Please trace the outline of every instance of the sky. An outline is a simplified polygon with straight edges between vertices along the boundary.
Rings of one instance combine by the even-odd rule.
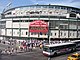
[[[47,4],[55,5],[59,5],[70,6],[80,8],[80,0],[0,0],[0,14],[3,10],[4,9],[11,8],[21,6],[34,5],[38,4],[41,5],[49,5]],[[10,7],[6,7],[10,4],[8,3],[11,3],[11,6]]]

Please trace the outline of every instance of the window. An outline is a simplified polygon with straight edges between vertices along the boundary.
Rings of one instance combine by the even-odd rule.
[[[36,6],[36,8],[41,8],[41,6]]]
[[[37,11],[33,12],[30,12],[30,14],[39,14],[39,12]]]
[[[77,22],[75,21],[69,21],[69,29],[77,29]]]
[[[15,35],[15,32],[14,33]]]
[[[45,34],[48,35],[48,33]]]
[[[20,20],[20,22],[25,22],[25,20]]]
[[[64,36],[66,36],[66,33],[64,33]]]
[[[52,12],[49,12],[49,14],[52,14]]]
[[[68,21],[61,21],[63,20],[59,21],[59,28],[62,29],[68,29]]]
[[[79,32],[78,35],[79,37]]]
[[[36,35],[36,32],[33,34]]]
[[[13,20],[13,22],[19,22],[19,20]]]
[[[40,16],[40,18],[48,18],[48,16]]]
[[[61,35],[62,37],[62,33],[61,31]]]
[[[55,35],[56,37],[56,32]]]
[[[43,8],[47,8],[47,6],[43,6]]]
[[[43,12],[46,13],[46,11]]]
[[[46,35],[46,34],[47,33],[43,34]]]
[[[7,15],[11,15],[11,12],[8,12]]]
[[[30,12],[30,14],[33,14],[35,12]]]
[[[42,35],[41,31],[40,34],[41,35]]]
[[[33,35],[33,33],[30,34]]]
[[[74,37],[74,32],[73,35]]]
[[[19,34],[19,32],[16,33]]]
[[[27,36],[27,31],[26,34]]]
[[[28,22],[28,20],[25,20],[25,22]]]
[[[22,34],[23,36],[23,31]]]
[[[39,12],[42,13],[42,11]]]
[[[68,34],[71,36],[71,33]]]
[[[20,13],[23,14],[23,12]]]
[[[60,7],[59,6],[55,6],[55,9],[60,9]]]
[[[61,9],[67,9],[65,7],[61,7]]]
[[[80,21],[77,22],[78,28],[79,30],[80,28]]]
[[[52,32],[51,35],[52,37]]]
[[[10,34],[12,33],[11,31]]]
[[[49,8],[55,8],[53,6],[49,6]]]

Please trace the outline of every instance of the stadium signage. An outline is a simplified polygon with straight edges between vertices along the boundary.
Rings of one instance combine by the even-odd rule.
[[[48,23],[44,21],[40,20],[36,20],[32,22],[31,22],[29,26],[29,32],[32,32],[41,33],[39,32],[43,33],[47,33],[48,31]]]

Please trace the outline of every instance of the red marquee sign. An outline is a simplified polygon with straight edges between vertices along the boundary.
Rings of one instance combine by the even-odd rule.
[[[39,32],[43,33],[47,33],[48,31],[48,23],[44,21],[40,20],[36,20],[32,22],[31,22],[29,26],[29,32],[34,32],[39,33]]]

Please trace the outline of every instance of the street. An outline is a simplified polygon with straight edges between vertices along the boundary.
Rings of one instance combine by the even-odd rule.
[[[48,57],[46,57],[42,54],[42,50],[38,48],[37,49],[30,52],[17,53],[17,55],[2,55],[0,56],[0,60],[48,60]],[[51,60],[67,60],[67,57],[71,54],[73,53],[69,53],[69,54],[62,55],[51,58]],[[7,47],[7,45],[0,44],[0,48],[2,48],[2,46],[5,47]],[[77,53],[80,53],[80,51],[77,51]],[[75,51],[74,53],[76,53]]]
[[[16,55],[10,56],[12,55],[2,55],[0,60],[48,60],[48,57],[46,57],[41,53],[43,52],[37,51],[33,52],[20,53]],[[51,58],[51,60],[67,60],[67,58],[69,54],[64,54],[66,55],[62,55]],[[79,50],[78,53],[80,53]],[[70,54],[72,54],[71,52]]]

